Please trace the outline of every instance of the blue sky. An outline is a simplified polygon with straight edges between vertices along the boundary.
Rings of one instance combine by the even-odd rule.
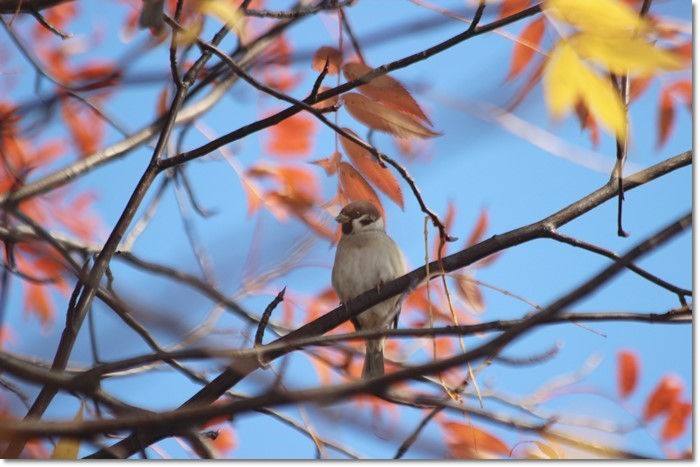
[[[451,201],[458,207],[452,234],[460,238],[451,251],[461,248],[483,207],[491,214],[488,237],[539,220],[604,185],[610,175],[553,155],[487,120],[483,106],[503,106],[517,89],[504,81],[513,42],[488,33],[392,75],[410,88],[443,136],[429,141],[426,158],[413,162],[400,158],[390,137],[375,134],[373,143],[408,167],[428,206],[442,215]],[[480,384],[514,395],[527,395],[551,378],[580,369],[588,359],[601,357],[600,364],[580,385],[615,396],[615,353],[621,349],[635,349],[643,366],[638,389],[626,403],[632,413],[641,413],[645,398],[664,374],[675,373],[686,382],[684,398],[691,399],[692,355],[692,327],[622,323],[593,323],[596,333],[571,324],[546,327],[531,333],[506,350],[511,357],[537,354],[560,342],[564,346],[556,358],[542,365],[517,368],[495,364],[482,373]],[[234,171],[221,158],[188,164],[188,174],[201,204],[217,213],[206,220],[193,216],[197,234],[207,249],[221,290],[236,294],[250,245],[257,234],[260,248],[256,263],[264,268],[285,255],[308,230],[296,221],[280,223],[265,211],[247,219],[244,194]],[[477,271],[478,279],[544,306],[611,264],[607,259],[545,239],[508,249],[492,266]],[[631,237],[617,238],[613,200],[561,229],[563,233],[621,253],[688,210],[692,204],[691,170],[686,168],[627,194],[623,222]],[[214,306],[193,291],[117,264],[115,288],[137,303],[150,305],[158,316],[171,318],[181,329],[153,331],[165,346],[175,341],[180,332],[198,325]],[[658,81],[632,108],[632,139],[629,163],[640,170],[691,148],[691,120],[679,105],[676,126],[666,146],[655,151]],[[186,238],[173,190],[168,191],[155,218],[133,248],[137,255],[200,274]],[[99,194],[97,208],[109,233],[151,156],[147,149],[141,148],[79,180],[74,189],[93,189]],[[314,456],[313,443],[263,415],[248,415],[235,421],[239,445],[232,455],[237,458],[272,457],[304,458]],[[162,81],[137,86],[108,101],[106,108],[132,132],[152,120],[158,94],[168,77],[167,48],[163,45],[134,60],[128,74],[162,76]],[[575,306],[574,311],[618,311],[663,312],[678,306],[676,297],[630,273],[622,274]],[[119,2],[85,2],[86,13],[68,28],[83,42],[93,29],[103,31],[100,43],[84,42],[91,56],[118,57],[148,34],[139,31],[130,44],[122,41],[117,32],[127,9]],[[406,22],[439,16],[406,0],[364,1],[346,11],[360,40]],[[174,407],[191,395],[194,386],[164,371],[155,378],[142,376],[110,382],[106,387],[130,401],[156,408]],[[595,150],[572,117],[554,123],[546,114],[540,87],[536,88],[514,114],[582,150],[598,152],[596,160],[612,168],[615,142],[606,136]],[[256,120],[263,110],[281,107],[270,97],[252,96],[251,89],[241,82],[202,119],[208,130],[218,136]],[[363,48],[368,64],[377,66],[429,47],[464,30],[464,23],[446,20],[439,28],[407,33]],[[401,441],[383,441],[370,430],[334,418],[342,408],[310,409],[320,433],[336,434],[347,445],[369,457],[391,457]],[[415,269],[423,262],[423,216],[404,183],[405,205],[403,212],[384,197],[390,233]],[[307,266],[276,279],[267,290],[271,293],[284,287],[298,295],[313,295],[329,284],[333,251],[326,240],[318,240],[303,261]],[[687,232],[639,262],[642,267],[679,286],[691,287],[691,233]],[[9,350],[49,360],[60,336],[61,317],[52,332],[42,335],[36,322],[22,318],[21,294],[13,295],[7,322],[18,331],[18,343]],[[144,352],[146,347],[100,304],[94,307],[104,358],[109,359]],[[547,408],[631,424],[633,418],[605,399],[591,393],[557,397]],[[295,51],[312,51],[320,45],[337,45],[335,19],[324,15],[302,21],[288,34]],[[522,317],[531,307],[493,290],[483,290],[487,308],[480,321]],[[656,422],[648,433],[641,429],[621,440],[610,438],[611,443],[646,454],[664,455],[653,439],[659,428]],[[263,157],[262,132],[228,147],[244,167]],[[11,95],[17,102],[34,99],[33,72],[26,62],[17,59],[13,63],[22,79]],[[236,345],[244,342],[233,328],[238,321],[225,315],[207,342]],[[293,358],[288,373],[291,388],[314,384],[306,358]],[[689,1],[655,2],[651,11],[690,22]],[[333,135],[326,127],[318,129],[313,154],[297,163],[328,157],[334,149]],[[442,436],[435,427],[428,428],[406,457],[423,457]],[[78,405],[73,397],[58,397],[46,417],[72,417]],[[293,66],[305,78],[292,95],[304,97],[316,76],[303,59]],[[398,429],[409,433],[420,420],[418,411],[402,410]],[[89,340],[82,334],[74,354],[77,365],[90,363]],[[260,312],[272,297],[264,294],[241,300],[248,309]],[[512,444],[535,436],[507,433],[487,423],[481,424]],[[338,122],[365,136],[366,130],[341,109]],[[346,406],[344,413],[358,417],[359,426],[370,423],[371,413]],[[331,198],[336,185],[317,169],[324,194]],[[187,149],[201,145],[206,138],[193,130],[185,141]],[[464,12],[463,2],[445,2],[442,7]],[[672,445],[680,449],[690,444],[689,433]],[[110,129],[105,143],[118,142],[122,136]],[[169,441],[167,452],[178,457],[178,447]],[[494,19],[494,8],[488,7],[484,22]],[[288,2],[269,2],[269,8],[283,8]],[[275,439],[274,448],[265,449],[263,440]],[[506,30],[516,35],[523,25],[513,25]],[[17,24],[20,32],[27,31],[25,19]],[[296,407],[283,410],[299,419]],[[472,346],[484,341],[475,337],[466,341]],[[242,387],[253,391],[260,387],[250,384]]]

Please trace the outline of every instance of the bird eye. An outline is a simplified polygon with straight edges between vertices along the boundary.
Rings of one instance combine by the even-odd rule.
[[[365,219],[361,219],[360,222],[363,225],[367,225],[371,224],[374,220],[371,218],[363,218]]]

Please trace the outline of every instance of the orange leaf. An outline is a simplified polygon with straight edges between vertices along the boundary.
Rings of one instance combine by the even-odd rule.
[[[401,188],[398,181],[389,169],[384,168],[377,162],[375,157],[368,151],[348,138],[342,136],[341,141],[342,147],[357,170],[362,174],[376,187],[398,205],[403,209],[403,197]],[[343,129],[353,136],[359,138],[356,134],[347,128]]]
[[[345,162],[340,162],[338,173],[340,185],[344,194],[350,201],[365,200],[373,203],[378,206],[383,216],[384,214],[383,208],[374,189],[368,183],[361,174],[354,169],[351,165]]]
[[[633,392],[637,385],[639,372],[639,363],[636,354],[630,351],[622,351],[617,354],[618,362],[618,369],[617,373],[618,385],[618,390],[620,397],[625,398],[629,396]]]
[[[385,104],[396,109],[409,114],[429,124],[432,124],[426,115],[419,105],[411,95],[399,81],[387,75],[383,75],[375,78],[368,83],[363,85],[358,88],[360,92],[373,99],[380,101]],[[343,69],[344,75],[348,81],[352,81],[361,77],[374,69],[364,64],[357,62],[344,64]]]
[[[661,414],[668,411],[675,404],[683,389],[683,384],[675,375],[669,375],[663,377],[650,396],[647,401],[643,418],[647,421],[651,420]]]
[[[24,307],[25,314],[32,314],[36,316],[42,324],[42,326],[47,327],[51,325],[53,321],[55,312],[54,308],[54,304],[51,298],[48,286],[31,283],[27,283],[25,288]]]
[[[494,456],[509,456],[510,450],[505,443],[492,435],[484,431],[472,426],[457,422],[444,422],[442,427],[446,434],[448,450],[450,458],[490,458]]]
[[[692,56],[692,39],[678,46],[674,49],[679,56],[683,59],[687,61],[691,61],[693,57]]]
[[[323,109],[328,107],[335,106],[338,102],[341,97],[337,95],[318,102],[312,105],[315,108],[319,109]],[[321,86],[318,91],[319,95],[320,94],[332,88],[326,86]]]
[[[588,128],[592,146],[597,147],[599,143],[599,136],[598,125],[586,106],[581,100],[575,106],[576,115],[579,121],[580,127],[582,131]]]
[[[296,114],[271,127],[265,148],[268,153],[275,156],[303,156],[309,153],[312,147],[312,137],[315,129],[315,125],[311,118],[303,114]]]
[[[216,438],[212,442],[212,444],[216,450],[220,453],[225,453],[230,451],[236,448],[237,444],[237,440],[235,435],[233,429],[229,427],[223,427],[218,430],[218,434]]]
[[[683,81],[678,81],[668,86],[669,92],[675,96],[683,100],[688,110],[692,111],[693,92],[692,83],[690,80],[681,80]]]
[[[668,417],[664,424],[662,431],[662,438],[664,441],[668,441],[678,438],[685,432],[687,418],[692,414],[692,404],[684,402],[675,402],[670,408]]]
[[[498,18],[501,19],[512,15],[521,11],[530,6],[530,0],[503,0],[500,5]]]
[[[467,242],[466,247],[472,246],[478,242],[482,239],[488,227],[489,219],[488,211],[485,208],[480,211],[479,217],[475,226]]]
[[[650,75],[648,76],[642,76],[631,78],[629,88],[630,101],[633,101],[640,97],[648,87],[653,77]]]
[[[330,158],[322,159],[309,162],[312,164],[317,165],[323,168],[325,172],[328,176],[334,175],[338,170],[338,165],[342,157],[342,155],[338,152],[334,152]]]
[[[531,61],[535,53],[535,48],[537,48],[542,40],[545,28],[545,18],[541,16],[527,24],[521,33],[518,42],[516,42],[513,52],[510,68],[505,80],[512,80],[523,72],[525,68]]]
[[[458,295],[463,299],[469,310],[475,313],[482,313],[485,309],[483,297],[477,284],[467,276],[455,277],[457,287]]]
[[[668,88],[662,90],[660,95],[658,121],[658,136],[656,145],[657,149],[661,148],[668,138],[672,129],[675,117],[675,113],[674,104]]]
[[[312,68],[319,73],[323,70],[327,59],[328,60],[329,66],[327,75],[337,75],[342,65],[342,52],[334,47],[322,46],[314,53],[312,64]]]
[[[451,230],[454,220],[456,211],[454,203],[452,201],[448,201],[447,212],[444,218],[444,224],[446,232],[448,232]],[[441,254],[444,256],[444,252],[439,251],[441,243],[441,237],[436,235],[433,251],[434,249],[434,259],[440,258]]]
[[[358,121],[373,129],[391,134],[399,137],[408,138],[414,137],[421,138],[427,138],[442,135],[431,130],[410,115],[399,111],[356,93],[348,93],[343,98],[348,112]]]

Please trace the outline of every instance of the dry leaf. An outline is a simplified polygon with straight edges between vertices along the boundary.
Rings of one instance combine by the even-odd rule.
[[[322,159],[309,162],[312,164],[322,167],[328,176],[334,175],[338,170],[338,165],[342,157],[342,155],[338,152],[334,152],[330,158]]]
[[[342,52],[334,47],[322,46],[314,53],[312,64],[312,68],[319,73],[323,71],[327,59],[328,60],[329,66],[327,74],[330,75],[337,75],[342,65]]]
[[[338,172],[340,186],[345,196],[351,201],[365,200],[373,203],[379,208],[383,216],[383,208],[374,190],[359,172],[358,172],[349,164],[345,162],[340,162]]]
[[[511,450],[500,440],[494,436],[484,431],[472,426],[457,422],[444,422],[442,426],[447,436],[447,442],[450,458],[490,458],[495,455],[500,456],[508,456]]]
[[[429,119],[416,101],[400,82],[386,74],[373,79],[367,84],[360,86],[359,91],[371,98],[381,102],[396,109],[414,116],[419,119],[431,125],[432,124]],[[357,62],[346,63],[342,68],[345,77],[348,81],[352,81],[361,77],[374,69],[364,64]]]
[[[373,101],[366,97],[355,93],[348,93],[343,98],[348,112],[358,121],[373,129],[391,134],[399,137],[408,138],[413,137],[426,138],[442,135],[429,129],[423,124],[408,114],[399,111],[377,102]]]
[[[401,188],[398,181],[393,174],[388,168],[384,168],[377,162],[375,157],[368,151],[348,138],[342,136],[341,141],[342,147],[356,169],[377,188],[403,209],[403,197]],[[347,128],[343,128],[346,132],[359,139],[357,135]]]

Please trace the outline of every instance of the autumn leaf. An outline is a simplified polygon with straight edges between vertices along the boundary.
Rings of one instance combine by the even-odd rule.
[[[589,59],[601,64],[608,70],[618,75],[629,73],[636,75],[650,75],[660,71],[674,71],[683,69],[684,65],[680,57],[672,51],[662,49],[640,38],[626,38],[602,36],[587,34],[576,34],[566,39],[581,59]]]
[[[660,93],[659,98],[658,127],[657,149],[661,148],[667,141],[672,131],[675,119],[675,106],[674,97],[682,100],[688,110],[692,112],[692,82],[689,80],[681,80],[673,83],[663,88]]]
[[[50,457],[52,459],[77,459],[81,441],[80,439],[65,437],[61,437],[58,441]],[[73,422],[78,423],[83,422],[84,402],[81,401],[80,407],[76,415],[73,420]]]
[[[531,0],[502,0],[499,6],[499,10],[498,19],[504,18],[512,15],[521,11],[525,9],[531,5]]]
[[[622,351],[617,354],[618,366],[617,370],[618,390],[620,397],[625,398],[629,396],[635,389],[638,381],[639,371],[639,364],[637,355],[630,351]]]
[[[679,437],[685,432],[687,419],[692,413],[692,404],[678,401],[671,405],[668,416],[663,426],[661,436],[663,441],[670,441]]]
[[[338,170],[338,166],[342,156],[340,152],[335,152],[328,158],[327,158],[309,162],[312,164],[322,167],[327,175],[330,176],[336,174]]]
[[[202,0],[197,3],[200,12],[207,15],[214,17],[221,21],[227,28],[234,30],[239,37],[244,33],[243,28],[245,19],[245,15],[231,2],[224,0]]]
[[[303,114],[297,114],[283,120],[270,128],[265,147],[267,153],[275,156],[286,157],[298,157],[307,155],[311,151],[313,137],[316,127],[310,116]]]
[[[531,61],[535,54],[537,48],[541,42],[544,34],[545,26],[545,21],[543,17],[539,17],[526,25],[518,38],[513,51],[510,67],[506,79],[508,81],[513,79],[520,75]]]
[[[233,450],[237,447],[237,440],[234,432],[231,427],[225,426],[217,430],[218,432],[216,438],[212,442],[213,446],[219,454],[225,454]]]
[[[358,121],[373,129],[391,134],[399,137],[408,138],[414,137],[421,138],[427,138],[442,135],[431,130],[408,114],[402,112],[372,100],[362,95],[354,93],[348,93],[343,96],[346,108],[351,115]]]
[[[578,102],[582,101],[604,127],[619,138],[623,138],[626,130],[626,119],[624,107],[619,95],[614,89],[610,81],[604,79],[592,71],[581,62],[572,47],[565,41],[560,41],[554,49],[545,67],[543,81],[546,102],[550,111],[555,118],[561,118],[573,109]]]
[[[469,311],[479,314],[484,312],[485,309],[484,300],[480,290],[478,286],[470,276],[466,275],[455,275],[455,280],[458,294],[465,303]]]
[[[50,296],[50,287],[46,285],[31,283],[26,283],[24,293],[24,309],[25,315],[33,315],[37,317],[44,328],[48,328],[53,323],[55,312],[54,304]]]
[[[449,458],[456,458],[470,459],[483,458],[491,458],[495,456],[509,456],[510,450],[506,444],[494,436],[476,427],[457,422],[445,422],[441,425],[446,436]]]
[[[427,116],[419,105],[411,95],[399,81],[388,75],[382,75],[359,87],[358,90],[370,98],[381,102],[395,109],[411,115],[431,125],[432,124]],[[372,68],[362,63],[356,62],[346,63],[342,68],[345,77],[349,82],[359,78],[373,70]]]
[[[556,451],[555,449],[548,445],[542,442],[536,441],[534,442],[537,446],[548,458],[553,459],[560,459],[561,457]]]
[[[616,0],[545,0],[544,5],[544,12],[550,17],[569,24],[585,32],[606,37],[627,38],[634,32],[644,32],[648,27],[648,22],[630,7]]]
[[[330,75],[337,75],[342,65],[342,52],[334,47],[322,46],[314,53],[312,64],[312,68],[319,73],[323,71],[327,59],[328,60],[329,66],[327,74]]]
[[[372,184],[403,209],[404,204],[402,191],[398,181],[390,170],[382,167],[371,153],[361,146],[342,135],[341,140],[341,144],[345,152],[357,170]],[[357,135],[347,128],[342,128],[349,134],[359,139]]]
[[[338,171],[339,183],[344,195],[351,201],[366,200],[371,202],[379,208],[383,217],[384,213],[383,208],[374,190],[359,172],[358,172],[349,164],[345,162],[340,162]]]
[[[645,421],[649,421],[655,418],[662,413],[668,412],[675,403],[682,392],[683,388],[682,382],[675,375],[669,375],[663,377],[647,400],[643,417]]]

